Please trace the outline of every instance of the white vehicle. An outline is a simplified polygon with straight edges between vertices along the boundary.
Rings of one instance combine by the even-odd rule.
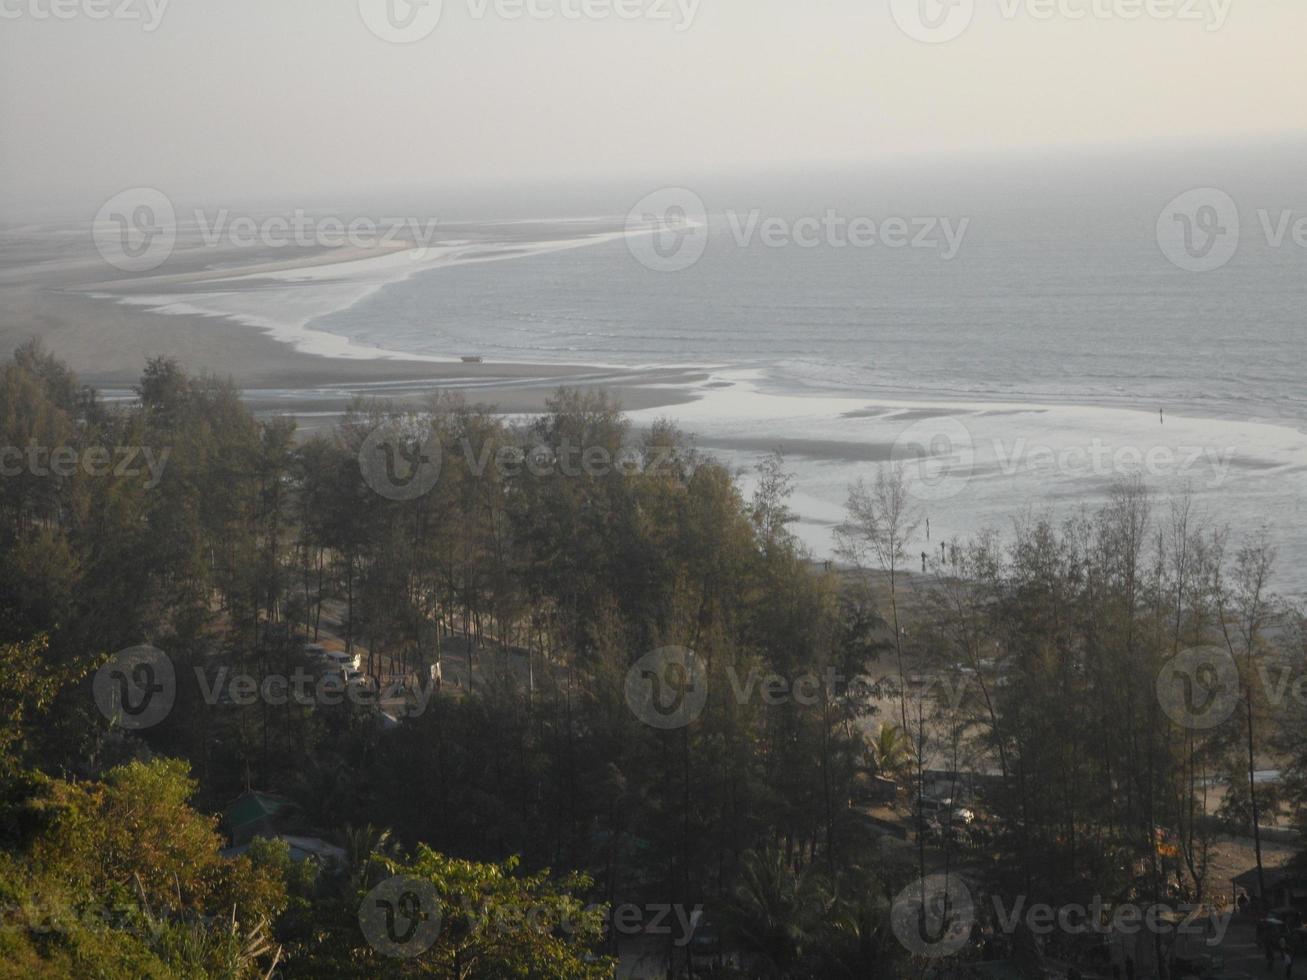
[[[357,671],[361,666],[361,659],[358,654],[349,654],[343,651],[329,651],[324,654],[326,664],[348,671],[353,670]]]

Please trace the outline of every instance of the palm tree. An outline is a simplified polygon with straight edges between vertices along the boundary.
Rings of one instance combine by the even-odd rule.
[[[764,970],[764,976],[783,977],[816,950],[825,920],[836,902],[831,883],[811,867],[796,872],[778,850],[769,849],[761,852],[747,851],[742,855],[739,885],[734,889],[728,917],[734,930],[747,948],[760,958],[758,968]]]
[[[377,828],[369,824],[362,827],[346,826],[343,832],[343,843],[346,854],[347,882],[345,893],[352,896],[356,891],[375,885],[389,874],[385,867],[385,861],[397,858],[398,844],[393,840],[390,829]]]
[[[899,781],[903,775],[910,761],[909,754],[909,743],[900,729],[893,725],[882,724],[869,747],[872,764],[879,775]]]

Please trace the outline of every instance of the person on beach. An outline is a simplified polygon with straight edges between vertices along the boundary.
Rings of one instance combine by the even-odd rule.
[[[927,553],[923,551],[921,554],[922,564],[922,572],[924,575],[927,571]]]
[[[927,517],[925,522],[926,534],[926,539],[929,543],[930,539],[930,521]]]

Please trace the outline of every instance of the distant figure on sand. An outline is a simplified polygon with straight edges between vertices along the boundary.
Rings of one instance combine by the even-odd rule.
[[[1159,424],[1164,424],[1164,410],[1159,407]]]
[[[927,517],[925,523],[926,535],[926,539],[929,543],[930,539],[930,521]]]
[[[925,574],[927,570],[927,553],[923,551],[921,554],[922,564],[922,573]]]

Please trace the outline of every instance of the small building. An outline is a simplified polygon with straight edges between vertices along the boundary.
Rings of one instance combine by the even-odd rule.
[[[311,858],[317,860],[324,868],[334,866],[343,870],[347,862],[346,850],[319,838],[280,834],[267,837],[285,842],[289,849],[290,858],[294,861],[301,862]],[[226,858],[235,858],[247,853],[253,841],[224,849],[219,853]],[[265,835],[255,835],[261,838]]]
[[[294,802],[284,797],[258,791],[249,791],[231,802],[223,811],[222,825],[234,847],[247,844],[256,836],[275,837],[288,821],[292,821],[298,816],[299,808]]]
[[[1264,909],[1290,907],[1307,911],[1307,872],[1288,868],[1263,868],[1263,877],[1267,893],[1259,903],[1259,879],[1257,869],[1253,868],[1231,879],[1236,899],[1240,892],[1246,893],[1254,904]]]

